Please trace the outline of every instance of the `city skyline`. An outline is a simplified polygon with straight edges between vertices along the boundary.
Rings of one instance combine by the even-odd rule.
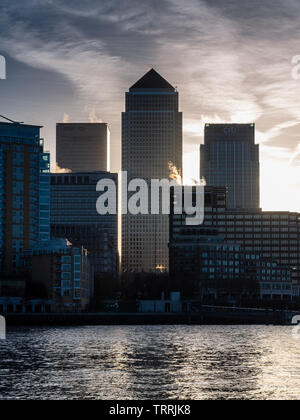
[[[120,115],[123,110],[123,93],[148,67],[153,67],[181,91],[181,108],[184,118],[184,160],[185,178],[197,177],[199,170],[199,144],[203,143],[204,123],[257,123],[257,141],[261,146],[261,203],[264,210],[300,210],[299,183],[299,144],[298,129],[299,81],[292,78],[292,59],[299,54],[298,42],[300,6],[291,1],[273,3],[266,1],[262,4],[255,2],[240,8],[238,1],[231,1],[226,10],[222,2],[192,1],[182,4],[176,0],[159,2],[164,13],[155,12],[152,7],[157,1],[137,2],[102,2],[98,5],[91,3],[91,9],[83,9],[79,2],[73,2],[72,11],[65,1],[49,1],[43,5],[27,0],[19,11],[16,3],[5,1],[0,20],[3,36],[0,53],[7,59],[7,80],[0,80],[0,88],[4,102],[2,113],[13,119],[44,125],[42,132],[46,146],[54,157],[55,143],[55,126],[57,122],[103,121],[110,125],[112,136],[112,171],[120,170]],[[56,161],[52,157],[52,169]]]
[[[300,114],[300,1],[294,0],[226,0],[1,0],[0,11],[0,400],[98,400],[104,416],[162,417],[193,416],[203,400],[299,400],[300,374]]]

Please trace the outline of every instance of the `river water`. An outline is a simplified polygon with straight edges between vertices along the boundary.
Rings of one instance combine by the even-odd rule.
[[[97,327],[9,328],[6,341],[0,341],[0,399],[187,399],[298,399],[300,395],[300,341],[292,337],[292,327],[274,326],[95,326]]]

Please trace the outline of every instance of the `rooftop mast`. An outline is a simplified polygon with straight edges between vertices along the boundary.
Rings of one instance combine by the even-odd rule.
[[[0,117],[14,124],[22,124],[25,122],[17,122],[10,119],[2,115],[0,115]]]

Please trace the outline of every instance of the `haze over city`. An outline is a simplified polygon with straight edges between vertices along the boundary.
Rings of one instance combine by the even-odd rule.
[[[39,1],[25,0],[20,7],[17,3],[3,0],[0,19],[1,51],[7,61],[7,79],[0,81],[2,105],[1,112],[15,120],[44,125],[42,135],[45,139],[46,148],[52,153],[52,168],[55,168],[55,126],[57,122],[103,121],[109,124],[112,137],[112,171],[120,171],[120,115],[124,108],[124,92],[152,66],[176,87],[180,94],[180,109],[184,115],[184,179],[188,180],[199,176],[199,144],[203,142],[204,122],[256,123],[256,142],[260,143],[261,169],[261,204],[264,210],[300,210],[299,94],[300,81],[292,78],[292,58],[299,54],[300,4],[293,0],[283,1],[254,1],[243,4],[235,0],[227,2],[191,0],[184,2],[178,0],[158,1],[154,0],[85,2],[60,0]]]

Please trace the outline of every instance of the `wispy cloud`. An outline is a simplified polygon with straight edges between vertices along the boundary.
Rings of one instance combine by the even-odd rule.
[[[225,2],[221,0],[104,0],[99,1],[35,0],[2,0],[0,19],[1,50],[19,61],[38,69],[52,71],[61,75],[71,82],[75,94],[68,99],[77,104],[78,115],[72,114],[72,121],[84,116],[88,120],[109,122],[111,126],[115,160],[113,167],[118,168],[120,153],[120,114],[124,107],[124,91],[150,66],[154,66],[180,90],[181,108],[184,112],[185,150],[187,154],[197,149],[203,135],[204,122],[256,122],[258,142],[274,147],[281,155],[270,157],[271,149],[262,151],[262,160],[287,163],[297,171],[297,157],[292,159],[299,141],[298,132],[300,100],[300,82],[291,78],[291,57],[300,53],[299,39],[300,31],[300,3],[294,0],[263,1],[255,0],[246,4],[236,0]],[[263,180],[265,186],[272,182],[269,178]],[[296,195],[294,184],[290,190],[291,194]],[[196,177],[198,169],[195,165]]]
[[[64,113],[63,118],[63,123],[68,123],[70,120],[70,116],[68,114]]]

